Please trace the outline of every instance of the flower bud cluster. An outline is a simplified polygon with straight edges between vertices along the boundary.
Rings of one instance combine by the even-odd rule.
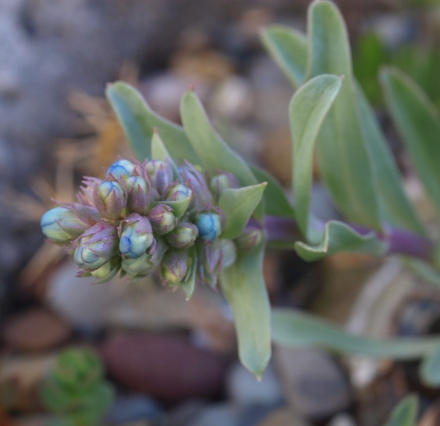
[[[226,219],[223,211],[217,205],[221,192],[228,188],[239,188],[239,182],[232,174],[224,172],[213,174],[202,173],[197,167],[187,162],[178,167],[168,161],[147,160],[143,163],[121,159],[112,164],[107,171],[105,180],[89,177],[85,178],[76,203],[61,204],[43,215],[41,222],[43,232],[50,241],[66,247],[80,268],[79,276],[94,276],[98,282],[106,282],[118,273],[133,280],[158,272],[162,281],[172,287],[176,287],[195,276],[200,281],[215,287],[220,272],[234,263],[238,250],[250,250],[262,240],[262,230],[254,226],[248,226],[240,237],[232,241],[221,237]]]

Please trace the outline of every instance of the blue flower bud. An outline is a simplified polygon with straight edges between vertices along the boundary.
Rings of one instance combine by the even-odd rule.
[[[151,225],[149,219],[136,213],[131,213],[122,223],[119,247],[119,249],[122,255],[129,258],[137,258],[144,254],[148,248],[150,248],[154,242],[154,239]]]
[[[144,277],[154,272],[157,268],[162,260],[163,257],[168,248],[166,244],[161,239],[157,244],[157,245],[152,252],[148,252],[137,258],[127,258],[122,260],[121,265],[122,269],[133,279]]]
[[[190,188],[183,184],[181,184],[177,183],[179,184],[174,184],[167,192],[165,199],[168,201],[178,201],[186,199],[192,196],[192,192]]]
[[[51,240],[58,243],[65,243],[70,242],[82,234],[87,229],[93,225],[100,219],[98,211],[92,207],[88,206],[84,206],[79,204],[71,203],[71,204],[54,208],[45,213],[41,219],[41,225],[43,233]]]
[[[249,250],[257,246],[261,241],[263,237],[263,233],[262,230],[254,226],[247,226],[244,230],[242,234],[235,240],[238,248],[242,250]]]
[[[149,193],[148,183],[143,177],[139,176],[131,176],[126,180],[127,198],[127,209],[131,212],[135,212],[144,215],[146,214],[151,201],[151,197]]]
[[[145,169],[153,185],[157,190],[162,197],[168,187],[173,181],[173,171],[171,166],[168,161],[166,162],[159,160],[150,160],[145,163]]]
[[[198,235],[198,229],[194,224],[186,222],[180,222],[173,230],[166,235],[166,239],[171,246],[181,249],[186,248],[193,246]]]
[[[230,173],[223,172],[211,178],[210,183],[210,189],[216,198],[226,189],[231,188],[239,188],[240,186],[238,179]]]
[[[198,229],[200,238],[206,241],[212,241],[216,239],[220,235],[221,231],[221,219],[219,215],[215,213],[200,213],[196,218],[196,225]]]
[[[113,257],[117,250],[118,244],[117,228],[113,225],[105,221],[101,221],[86,231],[80,239],[74,253],[74,260],[77,264],[79,266],[87,270],[92,270],[97,269]]]
[[[189,276],[193,259],[190,258],[187,250],[169,250],[165,255],[161,263],[161,278],[164,283],[172,286],[187,280]]]
[[[112,177],[117,180],[120,178],[125,179],[129,177],[132,173],[135,167],[134,164],[127,160],[123,159],[122,159],[115,162],[111,165],[107,171],[106,175],[107,179],[111,177]]]
[[[95,187],[94,194],[94,199],[96,207],[103,217],[110,219],[118,219],[125,214],[126,201],[126,195],[124,190],[119,183],[111,181],[105,181]]]
[[[168,206],[163,204],[159,204],[149,211],[148,217],[152,226],[154,232],[160,235],[164,235],[174,229],[177,224],[177,219],[173,213],[172,208]]]

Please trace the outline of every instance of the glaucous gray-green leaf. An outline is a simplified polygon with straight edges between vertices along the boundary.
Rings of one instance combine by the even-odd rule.
[[[309,231],[310,202],[313,176],[313,153],[316,139],[323,121],[341,86],[341,79],[331,75],[321,75],[310,80],[299,88],[290,102],[289,109],[290,126],[293,142],[293,157],[292,161],[293,167],[292,186],[294,191],[296,219],[303,234],[309,241],[316,242]]]
[[[278,65],[295,88],[299,87],[304,82],[308,53],[307,40],[304,34],[285,26],[279,25],[273,25],[263,30],[261,34],[261,40],[266,49]]]
[[[106,93],[107,97],[118,118],[123,128],[130,146],[137,158],[142,161],[151,156],[151,141],[155,127],[157,128],[163,139],[165,145],[173,158],[182,161],[186,159],[194,164],[198,164],[198,159],[183,129],[179,126],[153,112],[141,95],[135,88],[128,84],[120,81],[107,86]]]
[[[424,359],[420,366],[420,375],[422,380],[426,385],[436,387],[440,386],[440,343],[439,346],[434,350],[426,357]]]
[[[151,146],[151,160],[157,160],[168,161],[172,168],[174,173],[175,178],[178,174],[178,170],[177,166],[166,148],[160,136],[157,132],[154,132],[152,137]]]
[[[407,76],[396,69],[386,68],[381,71],[380,78],[385,91],[387,104],[408,151],[415,169],[422,182],[438,213],[440,213],[440,170],[438,163],[440,156],[440,122],[438,114],[434,106],[417,84]]]
[[[413,258],[406,258],[406,264],[412,269],[424,280],[429,284],[433,286],[438,289],[440,289],[440,271],[433,266],[421,260]]]
[[[193,91],[189,90],[184,95],[181,102],[181,116],[185,131],[191,143],[194,150],[200,159],[200,163],[205,170],[214,172],[219,170],[229,172],[235,175],[242,186],[255,185],[257,181],[246,162],[227,145],[213,128],[209,121],[202,105]],[[262,219],[264,208],[262,202],[255,213],[258,219]]]
[[[407,229],[422,235],[426,234],[424,228],[416,214],[402,186],[402,180],[388,144],[378,123],[374,113],[360,86],[356,83],[356,89],[362,129],[372,161],[373,176],[379,198],[379,207],[384,221],[389,224],[402,229]]]
[[[440,338],[436,337],[416,338],[390,338],[386,340],[373,339],[351,334],[329,322],[312,314],[297,310],[289,309],[272,309],[272,339],[275,343],[286,346],[299,347],[317,347],[344,353],[360,354],[380,358],[407,359],[414,359],[431,354],[440,345]]]
[[[197,253],[195,247],[191,247],[189,250],[189,254],[192,259],[191,270],[188,280],[180,284],[185,294],[187,302],[189,300],[190,300],[195,288],[196,277],[197,267]]]
[[[259,204],[262,198],[264,189],[266,188],[267,183],[264,182],[259,184],[235,189],[229,188],[222,191],[219,198],[218,205],[225,213],[226,223],[224,229],[222,230],[221,237],[227,239],[234,239],[240,236],[258,204]]]
[[[295,242],[295,249],[300,257],[307,261],[314,261],[338,252],[349,252],[364,253],[377,256],[384,255],[387,249],[387,244],[379,239],[374,231],[362,236],[348,225],[338,221],[328,221],[325,226],[320,244],[312,246],[302,242]]]
[[[322,178],[328,189],[336,206],[345,216],[349,221],[375,229],[381,228],[371,164],[365,143],[361,127],[352,72],[350,51],[346,29],[343,19],[334,3],[324,0],[310,4],[308,16],[309,40],[309,67],[307,79],[323,74],[343,75],[344,77],[339,94],[329,111],[321,129],[317,145],[318,159]]]
[[[392,412],[389,420],[386,424],[386,426],[416,426],[417,422],[418,408],[418,398],[414,395],[409,395],[399,402]]]
[[[172,208],[173,212],[173,213],[176,217],[180,219],[187,210],[188,207],[191,201],[191,196],[184,199],[175,201],[165,201],[167,200],[161,201],[156,203],[156,205],[161,204],[165,204]]]
[[[264,250],[264,246],[262,242],[258,247],[248,252],[240,252],[234,264],[222,272],[220,279],[221,288],[233,311],[237,333],[239,353],[239,357],[243,365],[253,373],[257,378],[261,377],[269,361],[271,354],[270,329],[270,305],[262,271],[262,265]]]
[[[251,166],[251,170],[259,183],[267,182],[267,186],[263,194],[263,199],[265,203],[265,213],[268,215],[290,218],[295,218],[295,212],[286,195],[282,187],[272,175],[255,166]]]

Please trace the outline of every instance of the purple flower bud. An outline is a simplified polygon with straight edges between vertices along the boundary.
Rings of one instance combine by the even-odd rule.
[[[100,217],[98,212],[95,208],[88,206],[84,206],[79,204],[71,203],[51,209],[42,216],[41,221],[42,230],[48,239],[58,243],[67,243],[72,241],[79,236],[84,233],[84,231],[92,226],[99,221]]]
[[[168,201],[178,201],[186,199],[192,196],[192,192],[190,188],[184,184],[177,183],[173,185],[172,185],[167,192],[166,195],[165,199]]]
[[[185,161],[185,165],[179,168],[179,173],[181,178],[183,182],[189,186],[195,195],[193,203],[195,207],[200,208],[212,204],[213,200],[205,179],[202,173],[197,170],[191,163]]]
[[[187,280],[189,276],[191,268],[192,260],[187,250],[169,250],[165,255],[161,263],[161,280],[166,284],[172,286]]]
[[[101,221],[85,231],[79,241],[74,253],[74,260],[77,264],[79,266],[87,270],[92,270],[97,269],[113,257],[117,250],[118,246],[118,241],[117,228],[113,225],[105,221]]]
[[[210,189],[217,199],[223,190],[230,188],[239,188],[240,184],[238,180],[235,176],[230,173],[225,172],[221,172],[211,178],[210,183]]]
[[[130,212],[135,212],[141,214],[146,214],[151,201],[151,197],[149,193],[149,185],[143,177],[139,176],[132,176],[127,178],[126,182],[127,196],[127,207]]]
[[[112,178],[115,180],[123,179],[127,179],[132,173],[135,167],[134,164],[127,160],[122,159],[115,162],[111,165],[107,171],[106,176],[107,179]]]
[[[150,222],[148,218],[140,215],[137,213],[131,213],[122,223],[119,247],[119,249],[122,255],[129,258],[137,258],[146,253],[146,250],[152,246],[154,242],[154,239]]]
[[[196,225],[198,229],[199,233],[199,237],[205,241],[212,241],[216,239],[220,234],[222,230],[220,214],[219,216],[217,213],[200,213],[196,218]]]
[[[177,219],[173,213],[172,208],[168,206],[163,204],[159,204],[149,211],[148,217],[152,226],[154,232],[160,235],[164,235],[174,229],[177,224]]]
[[[250,225],[245,228],[243,232],[235,241],[239,249],[244,250],[249,250],[257,246],[261,241],[263,237],[263,233],[262,230],[254,226]]]
[[[150,160],[145,163],[145,169],[153,185],[157,190],[162,197],[168,187],[173,181],[173,171],[171,166],[167,160],[166,162],[159,160]]]
[[[104,182],[100,179],[92,177],[84,177],[82,184],[81,191],[77,195],[78,200],[82,205],[95,206],[94,197],[94,193],[95,187]]]
[[[161,240],[159,240],[156,247],[152,250],[137,258],[127,258],[122,260],[121,265],[122,269],[133,279],[144,277],[152,273],[156,270],[168,248],[166,244]]]
[[[166,235],[166,239],[170,245],[174,247],[180,249],[192,247],[198,235],[198,231],[197,227],[193,224],[188,222],[180,222],[173,230]]]
[[[120,184],[112,181],[105,181],[95,187],[94,194],[94,199],[96,207],[103,217],[110,219],[119,219],[125,214],[126,200],[126,193]]]

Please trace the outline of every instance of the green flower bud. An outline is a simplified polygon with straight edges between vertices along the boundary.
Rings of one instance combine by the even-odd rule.
[[[221,263],[221,269],[222,271],[232,265],[235,261],[237,257],[237,251],[236,246],[233,241],[224,239],[220,239],[219,241],[220,245],[222,262]]]
[[[161,263],[161,278],[164,283],[172,286],[187,280],[189,276],[191,268],[190,267],[193,261],[189,254],[187,250],[169,250],[165,255]]]
[[[210,185],[210,189],[216,198],[219,196],[223,190],[230,188],[239,188],[240,186],[238,179],[230,173],[223,172],[211,178]]]
[[[194,224],[186,222],[180,222],[173,230],[166,235],[166,239],[169,243],[173,247],[181,249],[190,247],[194,244],[196,239],[198,235],[198,229]]]
[[[147,249],[151,247],[154,241],[151,224],[148,218],[140,215],[137,213],[131,213],[122,223],[119,247],[121,253],[124,257],[133,258],[139,257],[145,253]]]
[[[135,167],[134,164],[127,160],[122,159],[115,162],[111,165],[107,171],[106,175],[107,179],[111,177],[117,180],[121,178],[122,179],[127,179],[132,173]]]
[[[172,208],[164,204],[160,204],[151,209],[148,215],[151,224],[154,232],[160,235],[164,235],[174,229],[177,224],[178,219],[175,216],[172,211]]]
[[[90,272],[90,275],[98,279],[98,281],[94,284],[102,283],[106,282],[112,279],[117,274],[120,269],[120,257],[115,257],[105,263],[99,268],[95,270]]]
[[[199,233],[199,238],[206,241],[212,241],[216,239],[220,235],[222,230],[221,227],[221,219],[219,215],[215,213],[200,213],[196,218],[196,225],[198,229]]]
[[[235,240],[237,247],[241,250],[249,250],[257,246],[261,241],[263,237],[263,233],[262,230],[254,226],[247,226],[241,235]]]
[[[178,201],[186,199],[192,196],[192,192],[190,188],[187,186],[183,184],[174,184],[167,192],[165,199],[168,201]]]

